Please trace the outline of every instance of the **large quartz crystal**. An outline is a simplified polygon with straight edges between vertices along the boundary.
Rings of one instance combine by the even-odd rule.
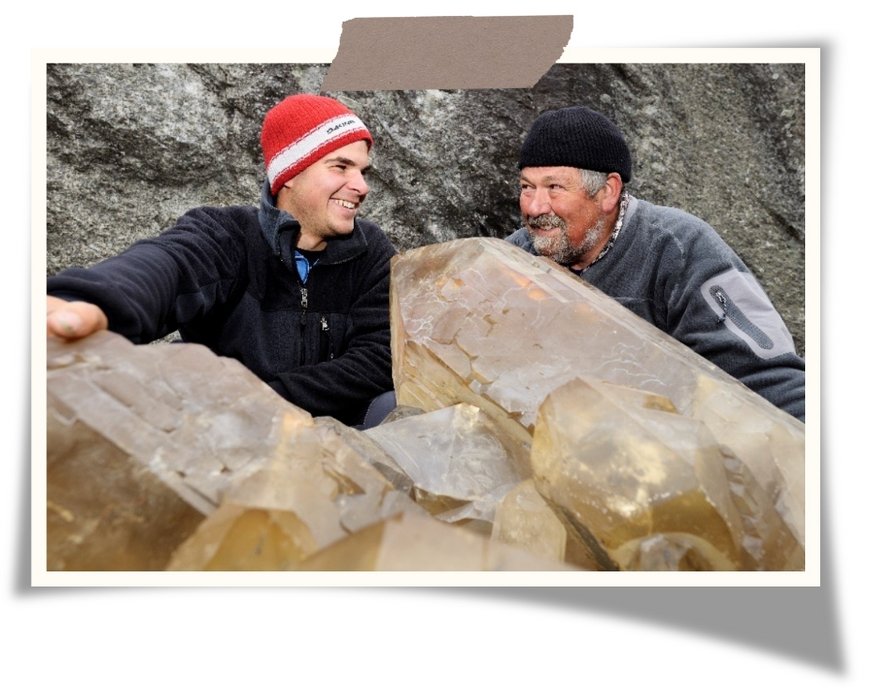
[[[138,347],[114,333],[102,332],[72,344],[49,337],[47,348],[47,569],[56,570],[161,569],[175,547],[187,537],[206,514],[213,512],[232,481],[255,472],[278,437],[277,428],[312,425],[312,416],[286,402],[236,361],[218,357],[200,345],[166,343]]]
[[[543,257],[535,257],[499,239],[463,239],[401,253],[392,262],[393,371],[399,403],[429,411],[461,401],[481,408],[498,426],[505,445],[535,448],[534,480],[574,537],[580,537],[602,566],[625,566],[624,561],[638,561],[633,539],[671,531],[701,536],[710,548],[711,566],[724,568],[801,568],[804,542],[804,426],[683,345]],[[597,416],[599,401],[587,406],[585,392],[559,402],[553,418],[562,427],[563,445],[547,438],[537,444],[538,412],[547,396],[577,377],[597,386],[604,384],[623,388],[614,413],[608,409]],[[598,428],[594,448],[580,444],[578,421]],[[600,482],[592,490],[569,464],[577,461]],[[618,501],[618,514],[634,513],[616,526],[616,534],[601,529],[615,523],[611,501]],[[694,553],[708,549],[704,544],[673,537]],[[639,403],[646,409],[632,413],[624,407]],[[618,482],[631,482],[631,488],[610,490]],[[632,432],[649,434],[648,440],[631,439]]]

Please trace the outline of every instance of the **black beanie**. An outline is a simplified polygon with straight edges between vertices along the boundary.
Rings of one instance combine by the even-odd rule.
[[[536,119],[530,128],[521,149],[519,163],[519,169],[527,167],[568,166],[607,173],[618,172],[624,182],[629,182],[631,175],[631,156],[623,135],[612,122],[600,113],[585,107],[568,107],[545,112]]]

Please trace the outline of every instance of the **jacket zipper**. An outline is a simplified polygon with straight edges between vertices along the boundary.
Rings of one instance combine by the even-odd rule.
[[[774,345],[773,341],[760,329],[748,320],[740,310],[732,301],[723,289],[723,288],[717,285],[712,285],[709,290],[721,308],[722,312],[722,316],[718,318],[718,324],[722,323],[728,318],[737,328],[750,337],[762,348],[766,350],[771,349]]]
[[[300,325],[300,364],[305,364],[305,329],[307,321],[308,295],[308,289],[300,283],[300,289],[301,295],[300,304],[301,308]]]

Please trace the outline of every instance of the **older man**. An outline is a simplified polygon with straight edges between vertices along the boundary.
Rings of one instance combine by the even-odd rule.
[[[708,224],[684,211],[655,205],[630,195],[623,186],[631,179],[631,156],[622,132],[605,116],[585,107],[571,107],[544,112],[530,127],[520,152],[520,207],[524,226],[506,239],[534,254],[547,256],[697,352],[791,415],[804,420],[804,361],[796,353],[792,337],[769,299],[743,262]]]
[[[267,175],[259,206],[204,207],[191,210],[160,236],[140,241],[123,253],[87,269],[69,269],[48,280],[48,334],[72,340],[106,328],[144,344],[178,329],[183,340],[204,344],[220,355],[236,358],[288,400],[316,415],[331,415],[349,424],[362,424],[373,400],[392,389],[388,309],[389,263],[396,250],[379,227],[356,216],[369,190],[365,180],[373,138],[361,120],[340,102],[323,96],[294,94],[267,112],[260,135]]]

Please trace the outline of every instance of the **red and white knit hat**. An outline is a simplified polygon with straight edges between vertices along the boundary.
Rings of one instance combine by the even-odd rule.
[[[367,141],[370,148],[373,144],[373,137],[360,119],[341,103],[331,98],[307,94],[299,94],[287,97],[271,109],[264,118],[261,135],[261,142],[268,179],[273,196],[290,179],[329,153],[351,143],[361,140]]]

